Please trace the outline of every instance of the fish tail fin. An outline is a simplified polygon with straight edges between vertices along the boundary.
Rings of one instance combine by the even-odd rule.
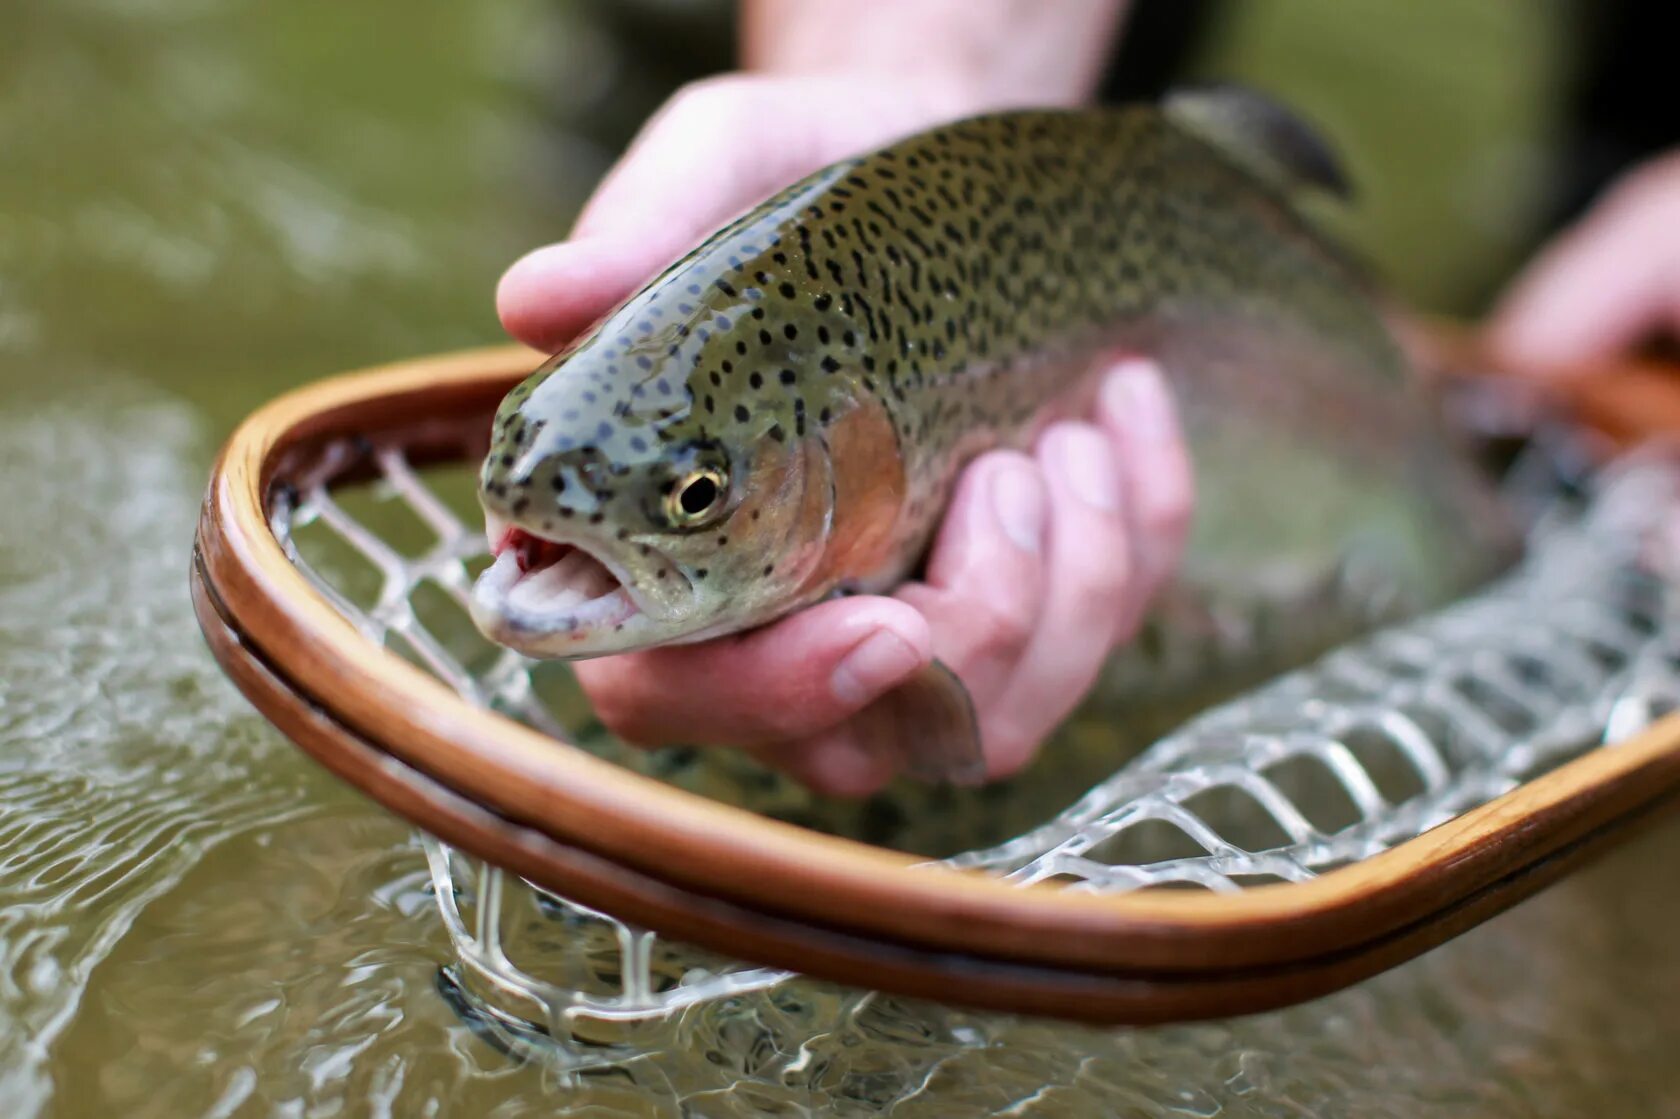
[[[915,675],[869,705],[857,718],[863,720],[861,730],[869,748],[895,761],[901,770],[918,780],[969,786],[983,782],[986,770],[975,706],[964,684],[949,667],[935,659]]]
[[[1318,189],[1345,200],[1352,196],[1351,184],[1334,150],[1321,133],[1288,106],[1262,92],[1231,82],[1172,89],[1163,98],[1162,111],[1171,121],[1291,194],[1302,189]]]

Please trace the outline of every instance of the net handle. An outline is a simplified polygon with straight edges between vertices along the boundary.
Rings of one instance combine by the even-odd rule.
[[[1226,979],[1234,969],[1298,969],[1375,952],[1384,944],[1436,942],[1415,929],[1433,923],[1447,929],[1497,896],[1506,905],[1549,880],[1545,868],[1615,827],[1664,806],[1680,784],[1680,718],[1669,718],[1616,748],[1585,756],[1403,845],[1307,882],[1260,886],[1232,896],[1153,892],[1109,897],[1012,886],[979,874],[914,866],[910,857],[759,817],[634,774],[468,703],[416,667],[372,647],[295,570],[267,523],[271,494],[324,468],[323,448],[348,436],[414,447],[433,457],[466,456],[481,443],[493,404],[541,355],[515,347],[501,347],[395,365],[331,379],[284,396],[254,414],[231,437],[215,466],[199,527],[194,574],[232,639],[211,644],[236,680],[253,664],[266,665],[279,687],[246,692],[277,723],[291,704],[321,712],[370,749],[526,832],[671,889],[648,900],[638,922],[724,950],[823,974],[796,937],[775,933],[781,922],[894,947],[986,962],[1098,974],[1157,974]],[[607,910],[601,887],[551,851],[518,856],[518,872],[542,885]],[[718,903],[762,918],[766,932],[751,943],[695,928],[694,913]],[[397,808],[425,829],[444,834],[459,824],[444,801]],[[513,852],[466,841],[463,848],[507,865]],[[366,772],[348,778],[372,792]]]

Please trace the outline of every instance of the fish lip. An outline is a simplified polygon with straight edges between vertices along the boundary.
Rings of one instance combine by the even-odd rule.
[[[491,639],[513,646],[562,635],[581,644],[591,636],[624,625],[639,616],[655,622],[664,613],[639,590],[629,565],[597,538],[581,533],[576,534],[537,530],[514,523],[494,513],[486,513],[486,532],[494,562],[475,580],[468,604],[476,625]],[[513,590],[526,575],[510,547],[519,532],[549,543],[568,545],[598,563],[617,584],[616,588],[597,597],[550,610],[535,609],[509,600]],[[692,581],[657,548],[648,552],[680,576],[692,590]]]
[[[568,634],[580,641],[590,634],[627,621],[642,613],[623,586],[607,594],[574,606],[545,613],[529,609],[508,601],[508,594],[523,575],[518,569],[517,560],[511,553],[504,553],[481,575],[472,591],[471,614],[481,630],[497,641],[517,647],[526,641]]]

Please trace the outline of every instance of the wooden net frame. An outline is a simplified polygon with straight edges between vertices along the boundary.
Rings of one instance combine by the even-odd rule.
[[[229,440],[210,483],[194,555],[193,598],[212,650],[239,686],[280,729],[338,774],[427,831],[440,905],[464,964],[492,986],[556,1015],[645,1016],[781,979],[785,970],[969,1005],[1105,1022],[1147,1022],[1258,1010],[1327,993],[1422,952],[1532,893],[1680,792],[1680,721],[1660,717],[1680,696],[1664,530],[1680,511],[1680,472],[1659,456],[1615,472],[1585,515],[1556,515],[1522,569],[1474,599],[1351,647],[1186,725],[1057,818],[1003,846],[937,863],[794,826],[695,795],[575,747],[512,653],[467,665],[427,625],[413,598],[422,587],[460,607],[483,536],[432,490],[431,470],[480,456],[495,403],[539,358],[507,347],[421,361],[329,380],[281,398],[252,416]],[[621,959],[606,986],[536,977],[541,969],[508,953],[508,884],[547,911],[609,928]],[[304,525],[331,530],[376,572],[376,593],[358,603],[297,549],[295,535]],[[424,524],[430,542],[406,555],[349,512],[338,497],[368,487]],[[661,939],[727,954],[715,966],[652,979]],[[1167,824],[1193,846],[1162,857],[1125,846],[1142,823]],[[1339,820],[1323,815],[1326,788],[1352,806]]]

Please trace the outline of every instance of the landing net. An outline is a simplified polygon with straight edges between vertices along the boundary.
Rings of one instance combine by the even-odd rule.
[[[1585,500],[1559,499],[1534,527],[1529,556],[1514,572],[1469,600],[1367,638],[1187,721],[1043,824],[1002,843],[952,856],[954,865],[984,868],[1020,884],[1058,881],[1070,890],[1109,893],[1161,886],[1234,892],[1265,882],[1299,882],[1404,842],[1572,758],[1628,735],[1680,704],[1680,603],[1673,588],[1680,520],[1680,458],[1647,452],[1599,475]],[[742,964],[633,927],[424,837],[437,903],[458,960],[439,977],[444,994],[500,1045],[541,1047],[569,1067],[609,1064],[650,1046],[680,1044],[682,1015],[700,1008],[780,1031],[779,1060],[797,1062],[805,1044],[840,1021],[871,1013],[871,995],[847,995],[821,1030],[796,1011],[811,1006],[803,981],[786,972]],[[743,761],[686,751],[640,752],[618,746],[600,730],[561,665],[536,665],[479,639],[465,613],[471,579],[487,560],[486,540],[471,523],[471,476],[462,468],[416,471],[397,449],[376,452],[377,480],[331,492],[325,483],[284,496],[273,511],[273,531],[308,579],[369,639],[425,667],[464,697],[658,777],[746,803],[774,806],[794,793]]]

